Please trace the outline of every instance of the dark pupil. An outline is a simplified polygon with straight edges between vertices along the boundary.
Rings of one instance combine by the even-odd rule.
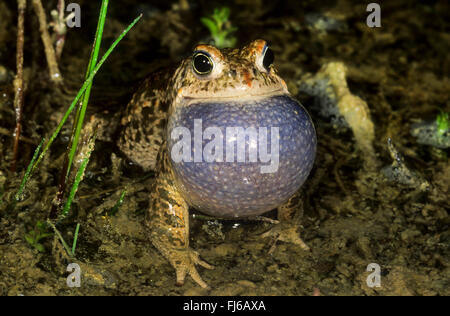
[[[200,74],[206,74],[212,71],[213,66],[210,60],[206,55],[202,54],[197,54],[194,58],[194,66],[196,71]]]
[[[263,61],[263,65],[268,71],[269,69],[269,68],[272,64],[274,60],[274,56],[273,51],[269,48],[267,48],[265,52],[264,58]]]

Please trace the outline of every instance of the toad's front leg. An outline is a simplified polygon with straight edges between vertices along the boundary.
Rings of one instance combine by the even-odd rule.
[[[213,267],[200,259],[198,253],[189,247],[189,220],[188,205],[176,188],[173,174],[171,170],[165,149],[163,147],[158,157],[158,174],[151,195],[151,204],[148,214],[147,223],[151,230],[151,240],[153,244],[170,263],[176,269],[177,285],[183,285],[186,274],[189,274],[201,287],[206,288],[208,286],[199,275],[195,266],[198,264],[211,270]]]

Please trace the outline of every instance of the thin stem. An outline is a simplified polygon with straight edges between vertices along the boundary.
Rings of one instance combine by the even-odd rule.
[[[24,189],[28,181],[29,177],[31,173],[32,167],[35,161],[42,146],[45,139],[42,139],[41,143],[38,146],[35,151],[31,161],[28,166],[24,176],[22,180],[18,191],[15,196],[15,200],[17,201],[20,199]]]
[[[48,26],[46,17],[45,12],[42,5],[41,0],[32,0],[34,10],[37,16],[39,21],[41,37],[43,42],[47,61],[48,65],[50,78],[53,82],[58,84],[62,82],[62,76],[57,63],[55,51],[48,31]]]
[[[55,226],[50,220],[47,220],[48,225],[52,228],[57,236],[60,240],[67,253],[70,258],[74,259],[74,255],[72,254],[71,250],[60,233]]]
[[[77,173],[68,198],[63,210],[62,214],[61,214],[63,219],[68,213],[70,209],[73,200],[78,189],[79,184],[81,181],[84,175],[85,169],[89,160],[89,156],[83,160],[79,169]]]
[[[18,0],[18,15],[17,38],[16,66],[17,68],[16,76],[14,80],[14,87],[15,91],[14,106],[16,114],[16,124],[14,132],[15,137],[13,151],[13,160],[11,168],[12,173],[16,171],[18,154],[19,146],[19,142],[21,131],[22,110],[23,110],[24,97],[23,68],[23,61],[24,39],[24,24],[26,5],[26,0]]]
[[[79,231],[80,225],[78,222],[75,230],[73,243],[72,248],[72,255],[75,256],[75,253],[77,242]]]
[[[115,216],[118,211],[121,205],[123,204],[124,198],[127,192],[125,189],[121,194],[119,198],[119,199],[111,210],[110,213],[110,215]]]

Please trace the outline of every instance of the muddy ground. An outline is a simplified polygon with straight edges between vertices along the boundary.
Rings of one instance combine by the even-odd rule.
[[[270,255],[271,241],[258,237],[271,223],[217,221],[195,218],[191,220],[191,245],[206,261],[215,266],[215,270],[198,270],[211,289],[202,289],[188,277],[183,287],[176,287],[174,270],[149,242],[147,229],[142,223],[149,204],[149,188],[154,178],[152,173],[144,174],[126,161],[112,144],[98,141],[69,216],[56,227],[71,245],[76,223],[81,223],[75,260],[68,257],[59,240],[52,232],[40,241],[42,247],[30,244],[25,237],[37,229],[37,222],[46,220],[52,205],[72,125],[69,120],[27,186],[24,198],[16,204],[11,203],[33,153],[43,135],[47,138],[57,125],[82,83],[96,26],[99,4],[80,0],[82,11],[82,28],[69,30],[60,66],[64,77],[64,85],[56,88],[49,80],[43,48],[33,11],[29,7],[26,16],[25,63],[26,92],[22,135],[17,173],[11,172],[14,120],[12,79],[15,71],[16,1],[0,2],[0,66],[3,70],[0,86],[0,295],[371,295],[450,295],[449,204],[450,167],[447,150],[419,144],[410,132],[411,125],[422,119],[433,121],[440,110],[449,111],[449,5],[447,1],[390,1],[382,4],[381,29],[366,26],[366,3],[345,1],[274,1],[270,2],[242,0],[230,2],[232,23],[237,26],[237,47],[259,37],[270,41],[276,57],[276,66],[290,89],[311,113],[318,134],[318,154],[313,172],[304,186],[305,198],[301,235],[312,251],[304,251],[293,245],[280,242]],[[111,2],[107,19],[103,47],[107,46],[141,11],[145,17],[119,46],[95,79],[89,112],[108,110],[114,112],[125,105],[139,82],[155,69],[171,64],[188,55],[194,43],[209,41],[208,32],[198,18],[209,14],[219,3],[189,0],[190,8],[181,11],[180,4],[157,0],[148,5],[131,0]],[[376,168],[369,169],[364,165],[365,154],[357,147],[351,130],[314,110],[315,98],[299,92],[299,80],[304,74],[317,72],[323,63],[341,60],[348,68],[347,79],[350,91],[367,102],[375,129]],[[386,144],[389,137],[404,159],[407,167],[429,184],[425,189],[419,185],[398,183],[385,177],[380,170],[393,163]],[[68,288],[66,267],[72,261],[81,265],[83,277],[81,288]],[[381,287],[367,287],[367,268],[371,262],[381,266]],[[128,192],[119,208],[113,209],[124,189]],[[56,1],[46,1],[47,13],[56,6]]]

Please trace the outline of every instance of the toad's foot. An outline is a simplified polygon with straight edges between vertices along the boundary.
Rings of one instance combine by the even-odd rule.
[[[275,249],[277,241],[281,241],[291,243],[300,246],[300,248],[308,252],[310,249],[299,236],[299,226],[293,223],[287,222],[282,222],[276,225],[266,232],[261,235],[262,238],[267,238],[269,237],[274,239],[273,243],[269,251],[270,255]]]
[[[279,224],[278,224],[265,233],[260,236],[263,238],[272,237],[274,241],[269,252],[269,254],[275,250],[276,244],[279,240],[297,245],[304,250],[309,251],[310,249],[299,236],[300,223],[299,219],[303,216],[303,201],[302,192],[298,191],[284,204],[278,208],[278,216]]]
[[[213,266],[200,259],[199,254],[195,251],[189,248],[185,249],[173,250],[168,255],[171,265],[175,268],[177,280],[176,285],[181,287],[184,283],[185,278],[187,274],[191,276],[193,280],[203,288],[208,288],[208,285],[203,281],[196,268],[195,265],[199,264],[201,266],[208,269],[213,269]]]

